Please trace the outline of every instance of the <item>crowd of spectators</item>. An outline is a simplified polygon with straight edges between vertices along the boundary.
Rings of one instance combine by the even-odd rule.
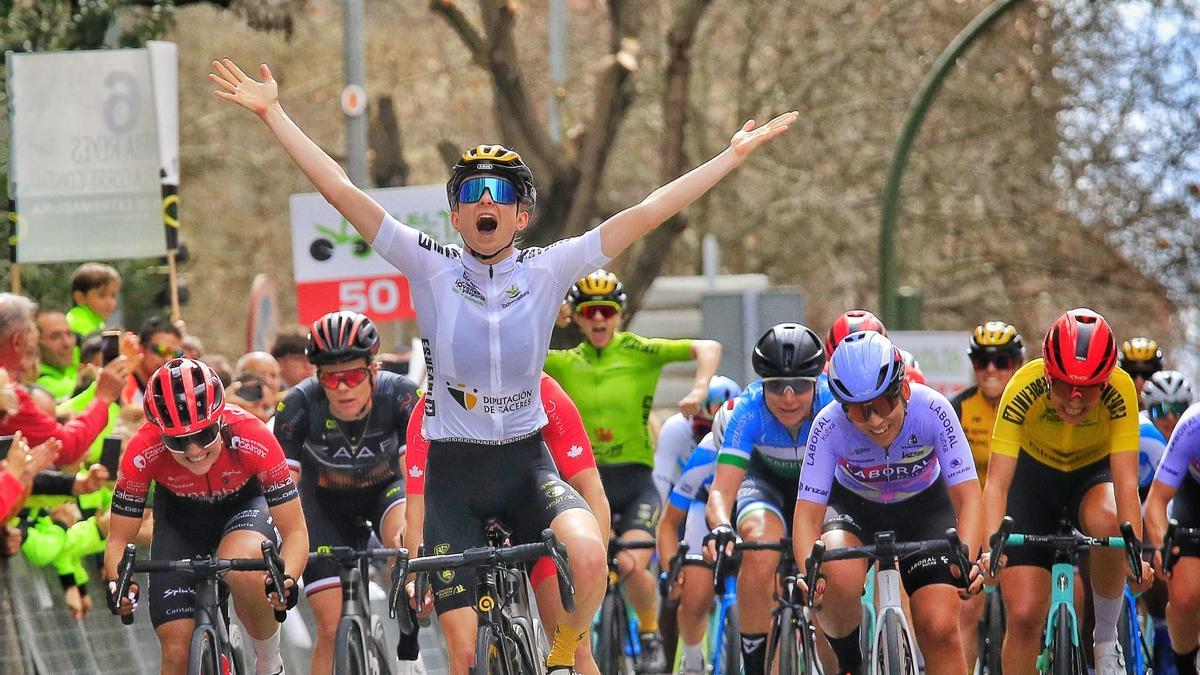
[[[163,364],[179,355],[202,359],[216,370],[226,386],[227,398],[271,425],[276,406],[287,390],[315,373],[305,354],[306,331],[298,327],[282,330],[269,351],[251,351],[231,361],[224,356],[207,352],[200,337],[188,333],[184,324],[152,317],[135,330],[110,324],[122,285],[119,273],[109,265],[88,262],[76,269],[71,282],[71,308],[38,307],[30,298],[9,292],[0,294],[0,557],[22,556],[32,565],[53,567],[61,581],[66,604],[75,619],[81,619],[93,608],[88,588],[95,557],[104,552],[118,451],[143,423],[142,398],[148,378]],[[407,372],[408,353],[389,355],[387,368]],[[105,356],[104,334],[119,344],[118,354]],[[147,516],[138,543],[147,544],[154,520]]]

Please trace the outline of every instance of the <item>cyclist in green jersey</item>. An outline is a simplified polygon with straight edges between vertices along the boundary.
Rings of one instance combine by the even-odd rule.
[[[708,383],[717,370],[721,354],[721,344],[710,340],[672,340],[645,338],[632,333],[618,331],[627,295],[616,275],[601,269],[577,281],[567,296],[573,317],[586,339],[573,349],[549,351],[544,370],[561,385],[579,409],[593,447],[601,479],[611,506],[613,532],[624,541],[654,541],[662,503],[652,477],[654,449],[648,430],[648,420],[662,366],[672,361],[697,361],[693,390],[679,402],[679,408],[687,417],[698,413],[708,394]],[[648,568],[651,549],[621,552],[620,567],[630,602],[637,614],[642,651],[638,672],[658,672],[666,668],[662,642],[658,632],[657,585]]]

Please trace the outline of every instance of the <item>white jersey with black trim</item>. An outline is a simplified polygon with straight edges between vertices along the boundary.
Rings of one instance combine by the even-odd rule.
[[[423,434],[427,439],[498,444],[536,434],[547,421],[540,399],[539,381],[551,334],[562,301],[573,282],[611,260],[602,253],[599,229],[540,248],[514,249],[513,254],[492,264],[484,264],[457,246],[440,244],[386,214],[373,244],[375,250],[407,277],[419,326],[428,383],[424,408]]]

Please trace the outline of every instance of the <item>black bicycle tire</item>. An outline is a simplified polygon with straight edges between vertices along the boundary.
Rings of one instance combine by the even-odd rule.
[[[740,639],[740,617],[736,603],[731,605],[726,612],[722,639],[724,653],[718,656],[722,664],[722,672],[726,675],[740,675],[742,667]]]
[[[879,664],[879,675],[909,675],[909,671],[904,666],[906,659],[913,667],[911,672],[915,672],[915,654],[904,654],[907,649],[907,642],[903,638],[903,633],[900,616],[893,612],[886,612],[881,630],[881,648],[877,657],[883,662]]]
[[[333,675],[367,675],[366,648],[365,637],[358,623],[349,617],[342,617],[337,627],[335,635],[333,671]]]
[[[815,626],[801,615],[800,620],[800,626],[802,641],[802,663],[804,675],[823,675],[824,671],[817,651]]]
[[[796,632],[796,619],[793,608],[785,605],[779,609],[779,621],[777,627],[779,631],[778,649],[779,654],[777,675],[799,675],[799,649]]]
[[[506,675],[506,668],[501,657],[502,649],[499,636],[492,625],[488,624],[479,625],[477,634],[475,664],[469,671],[474,675]],[[494,657],[501,669],[493,670],[490,666]]]
[[[536,649],[533,643],[534,638],[532,625],[522,618],[512,620],[511,624],[514,642],[517,648],[518,668],[517,673],[537,673],[539,668],[538,660],[535,656]]]
[[[188,669],[189,675],[220,675],[219,653],[216,647],[215,633],[211,627],[201,626],[193,631],[191,644],[189,648]]]
[[[605,675],[616,673],[617,662],[614,658],[613,652],[614,630],[613,623],[615,619],[614,614],[615,610],[612,602],[613,594],[606,594],[601,606],[599,621],[597,625],[597,638],[594,655],[599,671]]]
[[[1059,606],[1055,614],[1055,626],[1052,636],[1053,642],[1050,649],[1051,659],[1048,672],[1052,675],[1081,675],[1084,667],[1082,659],[1081,648],[1076,647],[1071,630],[1072,625],[1068,608],[1064,606]]]
[[[1002,663],[1001,654],[1006,626],[1006,616],[1003,601],[998,587],[995,592],[987,594],[985,602],[984,615],[984,625],[980,631],[980,643],[979,660],[982,666],[981,675],[1002,675]]]

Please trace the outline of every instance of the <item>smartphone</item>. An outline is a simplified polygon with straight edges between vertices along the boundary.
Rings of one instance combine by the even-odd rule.
[[[4,435],[0,437],[0,461],[5,460],[12,446],[15,438],[14,435]]]
[[[102,364],[107,365],[114,360],[120,355],[120,340],[122,333],[120,330],[106,330],[101,333],[101,344]]]
[[[110,479],[115,479],[118,469],[122,446],[122,438],[119,436],[108,436],[103,439],[102,448],[99,463],[105,467],[108,471]]]

